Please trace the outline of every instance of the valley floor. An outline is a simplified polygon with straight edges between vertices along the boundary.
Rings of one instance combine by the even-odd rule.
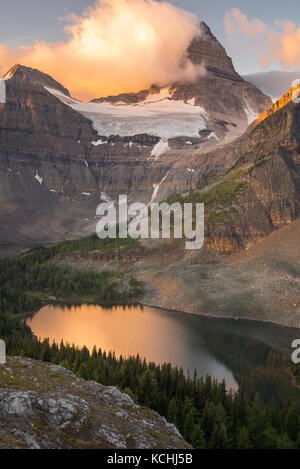
[[[97,270],[114,269],[131,272],[146,284],[146,292],[142,303],[153,306],[212,317],[235,318],[270,322],[289,327],[300,328],[300,252],[298,248],[298,242],[300,238],[300,218],[280,230],[272,234],[248,250],[231,256],[212,256],[205,251],[197,252],[185,251],[182,244],[174,241],[168,244],[164,241],[145,242],[145,255],[134,255],[117,261],[113,259],[100,263],[90,254],[86,256],[69,256],[60,260],[59,263],[86,270],[91,268]]]
[[[247,251],[231,256],[213,258],[203,252],[191,259],[186,254],[184,259],[167,265],[158,265],[141,269],[141,277],[150,287],[146,293],[145,302],[152,305],[158,305],[172,309],[179,309],[183,311],[210,316],[257,320],[271,322],[290,327],[300,327],[300,252],[298,246],[300,235],[300,219],[296,221],[271,235]]]

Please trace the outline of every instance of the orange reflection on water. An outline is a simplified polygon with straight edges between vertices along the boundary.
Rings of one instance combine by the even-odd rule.
[[[205,339],[205,331],[202,331],[200,321],[197,328],[189,316],[146,307],[124,307],[120,306],[106,309],[99,306],[87,305],[69,307],[57,305],[48,305],[40,310],[33,318],[28,319],[27,323],[31,328],[34,334],[42,340],[46,338],[59,344],[62,339],[65,343],[74,344],[79,347],[87,346],[90,351],[96,346],[104,351],[114,351],[117,357],[121,355],[125,357],[138,355],[158,364],[170,363],[174,366],[183,367],[186,372],[197,369],[199,375],[211,374],[215,378],[221,380],[225,378],[229,387],[236,388],[236,383],[230,370],[220,363],[208,348]]]
[[[161,315],[159,310],[155,315],[156,310],[141,306],[129,307],[119,306],[107,309],[93,305],[62,307],[54,305],[48,305],[40,310],[35,316],[26,322],[40,339],[48,338],[52,341],[60,342],[62,339],[66,343],[74,344],[80,347],[86,346],[90,351],[95,345],[105,351],[114,350],[117,356],[136,355],[140,349],[145,356],[151,356],[153,360],[161,358],[161,336],[169,340],[170,336],[177,337],[179,330],[171,317]],[[155,346],[159,346],[160,351],[156,355]],[[165,342],[164,348],[169,348]],[[183,343],[179,347],[185,348]]]

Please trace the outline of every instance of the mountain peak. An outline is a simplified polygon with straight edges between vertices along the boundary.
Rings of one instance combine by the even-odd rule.
[[[204,65],[208,73],[217,76],[225,77],[242,82],[243,80],[236,71],[233,65],[232,60],[227,54],[225,49],[214,35],[209,27],[205,22],[201,21],[200,24],[200,32],[199,36],[193,39],[187,50],[187,57],[194,65]]]
[[[31,83],[29,84],[34,84],[58,90],[59,91],[68,96],[70,96],[69,91],[58,82],[49,75],[40,71],[36,69],[19,64],[15,64],[14,66],[10,68],[6,74],[4,75],[4,79],[9,80],[11,79],[19,81],[25,81]]]
[[[11,67],[3,77],[5,79],[10,79],[16,72],[19,67],[21,67],[21,65],[19,64],[15,64],[15,65]]]
[[[203,40],[204,38],[209,39],[216,39],[211,30],[209,26],[203,21],[201,21],[200,24],[200,29]]]

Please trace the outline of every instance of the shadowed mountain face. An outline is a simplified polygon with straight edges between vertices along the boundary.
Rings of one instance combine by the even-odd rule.
[[[201,23],[202,35],[189,46],[188,57],[205,71],[195,84],[171,84],[166,94],[156,87],[137,94],[124,95],[120,97],[101,99],[99,103],[81,103],[72,99],[68,91],[52,78],[36,70],[17,65],[11,69],[5,77],[6,103],[0,104],[0,227],[0,244],[5,245],[23,245],[80,236],[95,230],[95,211],[103,192],[115,200],[119,194],[128,194],[130,199],[147,203],[164,199],[172,194],[185,193],[202,181],[204,176],[213,171],[225,174],[240,157],[247,134],[227,146],[225,142],[241,135],[251,119],[268,107],[270,100],[257,89],[238,75],[224,49],[206,25]],[[271,232],[274,225],[267,216],[263,230],[249,230],[249,240]],[[172,132],[166,138],[156,130],[162,128]],[[228,251],[219,248],[220,244],[212,240],[210,249]],[[230,227],[228,236],[233,239],[235,235]],[[144,132],[139,126],[142,119],[145,124]],[[100,132],[104,121],[106,133]],[[213,223],[213,233],[218,232]],[[238,240],[239,247],[245,243]],[[274,135],[278,133],[275,124]],[[287,135],[291,129],[286,127]]]
[[[208,194],[212,194],[212,212],[207,225],[207,241],[210,248],[221,252],[233,252],[243,247],[248,249],[257,241],[288,224],[299,217],[300,211],[300,105],[290,103],[258,125],[236,142],[234,151],[238,154],[238,159],[234,167]],[[220,151],[231,153],[233,149],[229,146]],[[220,191],[223,187],[223,197],[220,197]]]
[[[195,313],[273,320],[282,324],[297,325],[299,318],[299,257],[294,247],[299,232],[300,188],[300,105],[290,103],[259,124],[255,122],[247,128],[249,122],[270,106],[270,99],[238,75],[225,51],[206,25],[202,24],[202,35],[190,45],[188,57],[204,71],[195,84],[171,84],[165,90],[154,86],[139,93],[99,99],[92,103],[82,103],[74,100],[66,89],[52,78],[36,70],[21,66],[14,66],[1,83],[0,125],[0,253],[11,253],[14,248],[83,236],[95,231],[97,206],[100,200],[117,199],[119,194],[128,194],[129,200],[147,203],[173,196],[174,200],[205,203],[205,250],[191,254],[183,249],[184,242],[154,250],[153,257],[139,260],[135,273],[151,287],[145,299],[147,303]],[[239,264],[226,264],[227,258],[215,254],[236,254],[228,259],[233,261],[244,255]]]

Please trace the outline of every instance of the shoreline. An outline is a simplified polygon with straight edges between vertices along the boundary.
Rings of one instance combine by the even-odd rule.
[[[43,308],[49,305],[63,305],[80,306],[85,304],[90,305],[99,306],[105,308],[111,308],[119,306],[123,306],[134,307],[138,306],[143,307],[154,308],[163,311],[201,319],[209,321],[218,320],[228,322],[250,323],[260,325],[262,324],[297,332],[300,332],[300,328],[285,325],[271,321],[248,318],[240,318],[232,316],[226,316],[208,315],[193,313],[187,311],[175,309],[153,304],[151,304],[139,301],[114,303],[97,303],[89,301],[79,301],[57,300],[50,300],[48,301],[44,300],[40,307],[31,312],[26,313],[22,313],[13,317],[20,320],[32,317],[36,314]]]
[[[231,316],[203,315],[205,314],[192,313],[187,311],[179,310],[147,303],[141,303],[140,301],[139,305],[157,309],[174,313],[187,315],[207,320],[222,320],[227,321],[246,322],[250,322],[254,324],[263,324],[291,330],[296,331],[300,333],[300,327],[290,326],[284,325],[280,323],[266,320],[262,319],[242,318]]]
[[[140,302],[132,303],[116,303],[112,304],[104,303],[100,304],[86,301],[82,302],[79,301],[75,302],[71,302],[64,300],[52,300],[48,301],[44,301],[41,307],[30,313],[23,314],[15,318],[22,320],[26,320],[31,318],[43,308],[52,305],[66,305],[74,306],[91,305],[110,308],[117,307],[146,307],[160,310],[166,312],[197,318],[204,320],[212,321],[217,320],[227,322],[235,322],[250,323],[258,325],[267,325],[281,329],[298,332],[299,328],[292,328],[268,321],[229,317],[208,316],[164,307],[160,306],[151,305],[147,303]],[[282,375],[286,376],[290,383],[291,387],[299,391],[300,391],[300,387],[296,382],[295,378],[288,368],[287,366],[279,370]],[[233,375],[237,383],[238,383],[238,379]]]
[[[44,307],[51,305],[65,305],[80,306],[84,304],[110,308],[117,306],[137,306],[153,308],[172,313],[190,316],[204,320],[212,321],[213,320],[222,320],[232,322],[232,321],[245,323],[250,322],[258,325],[262,324],[290,330],[300,332],[300,327],[287,326],[276,322],[249,318],[240,318],[232,316],[226,316],[208,315],[193,313],[187,311],[170,308],[158,305],[141,302],[141,301],[127,303],[97,303],[89,301],[79,301],[57,300],[50,300],[48,301],[43,301],[40,307],[31,312],[13,316],[14,319],[25,319],[33,316],[39,312]]]
[[[49,304],[65,304],[80,305],[85,304],[96,305],[104,307],[121,306],[139,306],[137,305],[158,309],[164,311],[196,317],[209,320],[222,320],[227,321],[248,322],[259,325],[261,324],[279,327],[300,333],[300,317],[299,320],[299,327],[286,325],[276,321],[261,319],[254,319],[250,317],[242,318],[234,316],[230,316],[208,315],[199,313],[195,313],[184,310],[181,310],[159,305],[146,303],[140,300],[133,301],[129,303],[98,303],[86,301],[51,300],[48,301],[44,300],[40,303],[43,305],[32,312],[26,313],[21,313],[13,317],[17,319],[25,319],[34,315],[43,307],[47,306]],[[26,246],[22,246],[12,244],[7,246],[5,243],[0,244],[0,252],[2,247],[8,247],[16,249],[20,252],[24,249],[34,249],[42,245],[42,241],[33,243]]]

